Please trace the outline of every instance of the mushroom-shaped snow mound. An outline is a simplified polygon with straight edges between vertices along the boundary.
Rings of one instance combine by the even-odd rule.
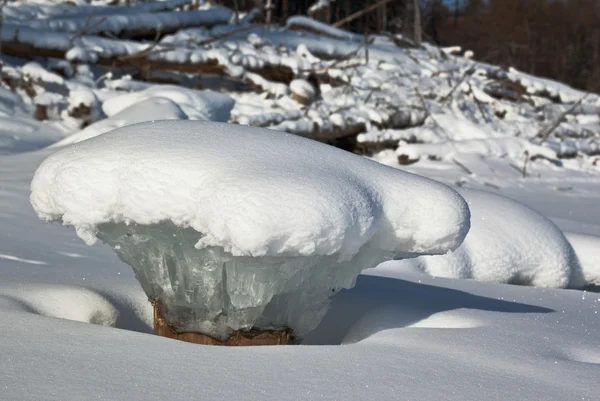
[[[470,231],[461,246],[445,255],[431,256],[422,256],[413,260],[404,260],[399,264],[407,264],[425,271],[429,274],[440,277],[473,279],[477,280],[555,288],[581,288],[584,284],[583,272],[577,256],[564,234],[555,224],[541,214],[518,202],[490,192],[463,188],[460,193],[468,203],[472,214]]]
[[[131,266],[151,301],[160,301],[168,323],[180,331],[199,331],[221,339],[233,330],[291,328],[298,337],[315,327],[326,310],[329,297],[341,288],[350,288],[359,272],[388,259],[443,253],[459,246],[469,229],[469,210],[461,196],[446,186],[304,138],[263,129],[224,124],[189,121],[160,121],[127,126],[58,151],[41,164],[32,182],[31,204],[41,218],[74,226],[79,236],[91,245],[98,238],[111,245],[123,260]]]

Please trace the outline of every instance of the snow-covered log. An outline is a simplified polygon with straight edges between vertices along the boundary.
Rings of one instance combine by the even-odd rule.
[[[290,67],[286,66],[281,58],[247,63],[232,67],[229,59],[230,55],[226,49],[198,50],[149,45],[131,41],[110,39],[91,36],[74,37],[68,33],[38,30],[4,23],[1,33],[3,54],[26,58],[35,57],[65,58],[75,63],[91,63],[110,67],[128,65],[137,67],[143,71],[150,69],[180,71],[184,72],[238,76],[244,71],[256,73],[271,81],[290,82],[295,74]]]
[[[23,22],[27,23],[32,20],[39,19],[66,18],[86,18],[91,15],[94,16],[105,16],[131,14],[133,15],[142,13],[171,11],[189,4],[190,0],[166,0],[141,3],[128,6],[110,6],[108,7],[79,4],[76,6],[67,2],[56,2],[56,4],[38,2],[38,4],[32,2],[28,4],[21,2],[15,5],[9,4],[2,8],[2,12],[6,20],[13,22]]]
[[[95,35],[128,39],[137,38],[153,38],[157,35],[171,34],[183,29],[205,26],[209,27],[228,23],[232,15],[231,10],[224,8],[212,8],[207,10],[178,12],[144,13],[127,13],[119,15],[104,16],[100,15],[88,17],[53,19],[49,20],[39,20],[28,23],[26,26],[33,29],[52,30],[60,32],[66,32],[78,35]]]
[[[158,332],[169,333],[160,322],[162,318],[172,333],[201,333],[180,338],[199,343],[228,342],[232,337],[257,338],[261,345],[272,331],[280,334],[270,337],[276,344],[293,335],[299,339],[317,325],[328,308],[329,298],[343,288],[351,288],[360,272],[385,260],[429,254],[441,254],[458,247],[469,230],[469,210],[463,199],[453,190],[437,182],[385,166],[368,159],[294,135],[236,125],[182,121],[161,121],[128,126],[62,149],[41,164],[31,184],[31,202],[40,218],[74,226],[80,238],[92,245],[98,238],[112,246],[121,259],[131,266],[147,295],[158,309]]]

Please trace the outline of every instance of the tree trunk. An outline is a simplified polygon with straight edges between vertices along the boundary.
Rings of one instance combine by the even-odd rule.
[[[417,46],[421,46],[422,40],[421,18],[421,14],[419,4],[419,0],[413,0],[414,12],[414,40]]]
[[[272,0],[266,0],[266,6],[265,4],[266,13],[265,22],[267,25],[271,23],[272,15],[272,11],[273,7]]]
[[[252,329],[248,331],[236,331],[232,333],[228,339],[222,341],[201,333],[194,332],[178,333],[170,327],[162,315],[159,302],[152,302],[154,313],[154,334],[160,336],[187,342],[206,345],[235,346],[281,345],[287,345],[295,343],[291,330],[287,329],[282,331]]]

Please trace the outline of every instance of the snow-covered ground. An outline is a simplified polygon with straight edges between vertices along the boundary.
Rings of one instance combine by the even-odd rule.
[[[338,292],[320,325],[297,346],[230,348],[194,345],[152,336],[152,309],[131,268],[122,262],[107,244],[86,245],[70,228],[40,221],[30,205],[30,183],[39,164],[59,149],[129,124],[161,119],[218,121],[260,126],[314,138],[352,149],[382,163],[440,181],[466,194],[471,189],[484,190],[517,200],[548,218],[527,226],[502,207],[481,209],[501,227],[504,220],[515,227],[499,239],[491,235],[482,246],[506,246],[514,261],[532,257],[535,263],[504,267],[517,269],[535,266],[547,255],[533,237],[538,229],[553,233],[551,246],[575,253],[587,284],[600,286],[600,101],[598,95],[581,93],[563,84],[488,65],[429,46],[417,50],[403,37],[373,36],[367,52],[362,37],[299,17],[290,19],[285,29],[250,25],[253,15],[241,16],[240,24],[201,25],[207,15],[223,20],[231,14],[220,8],[192,19],[178,15],[182,0],[138,4],[129,8],[61,4],[40,0],[12,2],[4,8],[3,43],[15,38],[64,51],[65,57],[28,60],[3,54],[0,105],[0,385],[0,400],[82,400],[214,399],[435,400],[598,400],[600,369],[600,295],[592,285],[588,290],[540,288],[428,276],[402,261],[387,262],[360,275],[354,288]],[[107,70],[81,62],[112,57],[139,57],[150,45],[152,62],[203,66],[208,63],[216,74],[207,76],[173,70],[150,70],[142,80],[126,67]],[[187,28],[172,32],[155,44],[90,36],[97,31],[146,27],[157,22]],[[105,15],[126,15],[125,19],[101,20]],[[564,274],[574,263],[566,258]]]

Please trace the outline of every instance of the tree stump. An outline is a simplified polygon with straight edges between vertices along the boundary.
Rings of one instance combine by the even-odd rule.
[[[206,345],[235,346],[281,345],[286,345],[293,344],[294,338],[291,329],[279,330],[261,330],[253,328],[246,331],[234,331],[227,339],[223,341],[202,333],[194,332],[178,332],[171,327],[169,325],[163,316],[160,307],[160,302],[152,302],[154,313],[154,334],[160,336],[187,342]]]

